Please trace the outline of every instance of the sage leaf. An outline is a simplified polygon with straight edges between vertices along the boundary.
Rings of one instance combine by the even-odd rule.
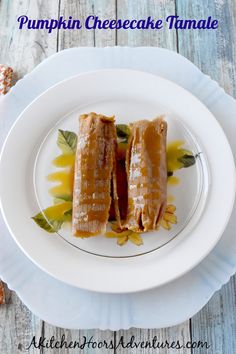
[[[65,220],[52,220],[48,221],[45,217],[43,213],[39,213],[33,217],[32,218],[36,223],[37,225],[46,231],[50,233],[54,233],[58,231],[61,227],[64,221]]]
[[[125,142],[129,142],[128,141],[130,134],[130,129],[128,125],[124,124],[117,124],[116,126],[117,136],[120,138],[125,140]]]
[[[36,223],[39,226],[46,231],[50,233],[53,233],[58,231],[62,226],[62,225],[65,221],[69,221],[71,220],[72,210],[72,203],[70,202],[63,202],[47,208],[33,217],[32,218]]]
[[[64,154],[74,154],[76,153],[77,141],[77,135],[73,132],[60,130],[59,128],[58,133],[57,144],[58,146]]]
[[[60,194],[59,194],[55,196],[53,200],[53,204],[56,205],[54,204],[59,204],[64,202],[67,201],[72,201],[72,195]]]
[[[195,156],[188,154],[184,154],[184,155],[178,158],[178,161],[182,163],[184,168],[190,167],[190,166],[194,165],[196,161]]]
[[[67,195],[61,195],[58,197],[54,197],[53,200],[53,204],[55,205],[63,203],[66,201],[72,201],[72,197]]]

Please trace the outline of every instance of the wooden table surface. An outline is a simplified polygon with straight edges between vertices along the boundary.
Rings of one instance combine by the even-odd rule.
[[[78,46],[158,46],[167,48],[177,51],[188,58],[204,72],[219,82],[229,94],[236,97],[236,0],[230,0],[91,0],[22,0],[18,1],[0,0],[0,62],[11,65],[20,78],[30,71],[47,57],[62,49]],[[42,321],[31,313],[23,304],[14,292],[7,291],[7,304],[0,307],[0,354],[11,354],[28,352],[33,353],[78,353],[83,351],[69,350],[35,349],[31,347],[30,352],[25,349],[35,334],[39,338],[41,334],[48,338],[53,335],[59,339],[64,332],[67,340],[93,336],[97,339],[118,340],[122,334],[127,340],[132,334],[136,336],[136,341],[155,337],[155,334],[160,341],[174,341],[179,339],[181,343],[189,341],[207,341],[211,349],[190,349],[172,350],[162,349],[154,351],[141,349],[127,350],[119,348],[116,353],[191,353],[232,354],[236,353],[236,284],[234,276],[230,282],[217,292],[205,307],[191,319],[177,326],[161,330],[137,329],[116,332],[93,330],[66,330],[54,327]],[[18,16],[26,14],[31,18],[56,18],[61,15],[67,18],[71,15],[75,18],[84,19],[91,14],[95,14],[103,18],[145,18],[149,15],[156,19],[160,18],[165,19],[166,15],[176,14],[185,19],[196,18],[200,19],[210,16],[219,20],[219,28],[216,32],[211,30],[179,31],[164,29],[160,31],[138,30],[100,30],[90,31],[83,29],[79,31],[60,30],[49,34],[42,30],[20,31],[16,20]],[[114,350],[85,349],[85,353],[112,353]]]

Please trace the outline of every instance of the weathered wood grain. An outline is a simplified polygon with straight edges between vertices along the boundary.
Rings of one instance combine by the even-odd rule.
[[[236,309],[236,279],[234,276],[230,282],[217,292],[207,305],[196,315],[191,319],[192,331],[192,337],[194,341],[206,341],[211,347],[207,350],[207,354],[232,354],[236,352],[236,323],[235,319]],[[192,352],[195,354],[205,354],[207,349],[196,349]]]
[[[138,0],[134,1],[124,0],[117,0],[117,18],[126,19],[145,19],[150,16],[154,19],[164,19],[171,14],[175,14],[175,0]],[[160,30],[143,30],[133,29],[124,30],[126,29],[121,29],[117,31],[117,44],[123,46],[157,46],[166,48],[176,50],[176,35],[175,31],[170,31],[165,27]]]
[[[112,19],[116,19],[116,13],[115,0],[105,0],[99,1],[93,0],[89,1],[83,0],[79,1],[69,0],[60,0],[60,7],[59,12],[62,17],[67,18],[71,15],[73,15],[73,18],[80,19],[83,24],[86,18],[90,15],[100,16],[98,18],[104,19],[108,18]],[[110,46],[115,45],[116,33],[114,30],[87,30],[84,26],[79,30],[60,30],[58,40],[58,49],[60,50],[78,46]]]
[[[58,33],[58,50],[61,50],[73,47],[80,46],[94,46],[94,30],[88,31],[83,27],[79,30],[70,30],[72,31],[64,30],[60,30]],[[66,0],[60,0],[59,14],[65,18],[68,18],[71,14],[76,19],[80,19],[83,24],[85,18],[89,15],[94,13],[93,9],[94,7],[92,1],[80,0],[82,1]]]
[[[219,21],[219,28],[216,30],[183,30],[178,31],[179,52],[188,58],[198,66],[204,73],[208,74],[222,86],[223,86],[228,93],[236,97],[236,67],[235,63],[236,53],[236,25],[235,21],[236,15],[236,4],[235,0],[206,0],[192,1],[176,0],[176,4],[178,15],[182,18],[188,19],[190,18],[203,19],[209,16]]]
[[[28,347],[31,340],[34,335],[39,336],[41,333],[42,321],[32,314],[22,303],[15,293],[9,291],[6,295],[6,304],[1,306],[0,311],[0,354],[24,353],[37,354],[41,352],[33,347],[31,347],[27,352],[26,348]]]
[[[100,18],[101,20],[110,19],[116,19],[116,0],[109,0],[97,1],[95,0],[93,10],[94,8],[94,14]],[[94,45],[94,46],[99,47],[112,46],[116,45],[116,31],[114,30],[109,29],[107,30],[95,30]]]
[[[12,67],[17,73],[18,78],[23,76],[50,55],[55,53],[57,45],[57,32],[55,31],[49,35],[46,30],[33,30],[29,31],[25,29],[19,30],[17,19],[20,15],[26,15],[30,18],[35,19],[54,18],[58,17],[58,0],[50,1],[39,0],[37,1],[31,1],[27,0],[15,1],[2,0],[0,3],[0,32],[1,36],[0,45],[0,63],[5,63]]]

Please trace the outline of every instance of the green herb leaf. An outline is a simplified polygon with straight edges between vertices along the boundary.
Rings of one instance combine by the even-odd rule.
[[[53,203],[54,205],[62,203],[66,201],[72,201],[72,196],[70,195],[62,195],[60,194],[53,198]]]
[[[56,204],[53,206],[47,208],[33,217],[32,218],[37,224],[39,226],[46,231],[50,233],[52,233],[56,232],[61,228],[63,223],[67,221],[71,221],[72,217],[72,203],[63,201],[63,203]]]
[[[68,211],[64,214],[64,221],[67,222],[65,221],[70,222],[72,221],[72,220],[72,209]]]
[[[124,124],[117,124],[116,126],[117,136],[120,138],[125,139],[126,143],[128,141],[130,134],[130,129],[128,125]]]
[[[48,221],[45,217],[43,213],[39,213],[33,217],[32,218],[36,223],[39,226],[46,231],[50,233],[54,233],[58,231],[61,227],[64,221],[65,220],[52,220]]]
[[[178,161],[182,163],[184,168],[186,168],[191,166],[195,164],[196,160],[194,156],[189,154],[184,154],[184,155],[178,158]]]
[[[65,196],[61,196],[53,198],[53,203],[54,205],[64,203],[64,202],[68,202],[72,200],[73,199],[68,196],[66,194]]]
[[[64,131],[59,129],[58,132],[57,144],[61,151],[66,154],[71,153],[75,154],[77,145],[77,135],[73,132],[68,131]]]

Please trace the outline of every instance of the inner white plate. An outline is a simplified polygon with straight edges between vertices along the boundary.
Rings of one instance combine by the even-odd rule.
[[[47,91],[38,98],[23,112],[10,132],[3,149],[1,161],[0,191],[2,211],[11,233],[18,244],[31,259],[43,269],[58,279],[79,287],[102,292],[129,292],[143,290],[166,283],[183,274],[203,259],[215,245],[224,230],[231,212],[235,193],[234,167],[232,155],[227,141],[221,129],[210,112],[193,96],[173,83],[156,76],[145,73],[125,70],[108,70],[80,75],[60,83]],[[52,135],[56,133],[58,121],[61,128],[75,130],[78,112],[99,111],[104,114],[116,114],[121,122],[154,117],[160,113],[167,113],[174,119],[179,116],[183,123],[189,140],[203,152],[202,164],[205,187],[209,187],[208,195],[205,208],[198,208],[188,224],[172,241],[155,251],[139,257],[125,258],[107,258],[91,255],[74,247],[57,235],[49,235],[37,227],[30,217],[36,213],[39,207],[35,195],[35,186],[37,191],[45,184],[45,189],[40,192],[39,202],[47,205],[46,196],[45,166],[49,166],[54,153],[49,149],[47,154],[43,150],[48,144],[55,143]],[[98,245],[98,237],[93,245],[89,245],[88,252],[97,253],[102,252],[102,245]],[[204,156],[208,161],[208,170],[211,175],[211,185],[208,186],[208,174],[205,167]],[[183,195],[183,201],[189,199],[189,180]],[[122,250],[110,242],[112,249],[110,255],[114,256],[114,252]],[[37,177],[34,184],[33,172],[35,167]],[[222,181],[227,180],[227,184],[222,189]],[[73,127],[66,125],[74,119]],[[200,175],[196,167],[196,176]],[[41,145],[46,136],[46,143]],[[199,200],[205,201],[203,195]],[[183,172],[186,177],[187,168]],[[134,252],[131,248],[129,255]],[[38,155],[37,164],[34,163]],[[44,166],[41,172],[40,165]]]
[[[189,168],[176,171],[174,175],[179,178],[179,185],[173,185],[168,184],[168,196],[173,198],[173,202],[177,209],[176,213],[178,220],[177,225],[172,225],[172,229],[168,231],[162,228],[155,232],[150,232],[142,235],[143,241],[143,245],[139,247],[128,241],[124,247],[117,246],[116,239],[110,239],[103,236],[93,237],[83,239],[74,237],[71,232],[71,224],[66,224],[57,234],[76,247],[92,254],[108,257],[127,257],[141,255],[155,250],[163,246],[181,233],[191,220],[197,223],[197,219],[193,217],[198,208],[202,210],[207,195],[208,183],[208,176],[207,165],[204,154],[201,148],[192,135],[179,119],[174,117],[167,107],[163,107],[158,103],[146,105],[145,101],[125,100],[106,101],[90,104],[81,108],[80,107],[59,120],[43,141],[39,149],[35,163],[34,174],[35,195],[39,206],[38,210],[42,210],[53,204],[53,199],[48,192],[49,188],[54,187],[56,183],[48,182],[46,176],[51,173],[61,170],[52,165],[52,160],[61,153],[56,143],[59,129],[72,131],[78,134],[78,118],[80,114],[87,113],[93,111],[110,115],[115,115],[117,124],[122,123],[128,123],[138,119],[148,118],[150,119],[154,118],[158,115],[164,115],[168,125],[167,143],[181,140],[185,142],[183,146],[197,156],[195,165]],[[108,224],[107,230],[110,229]]]

